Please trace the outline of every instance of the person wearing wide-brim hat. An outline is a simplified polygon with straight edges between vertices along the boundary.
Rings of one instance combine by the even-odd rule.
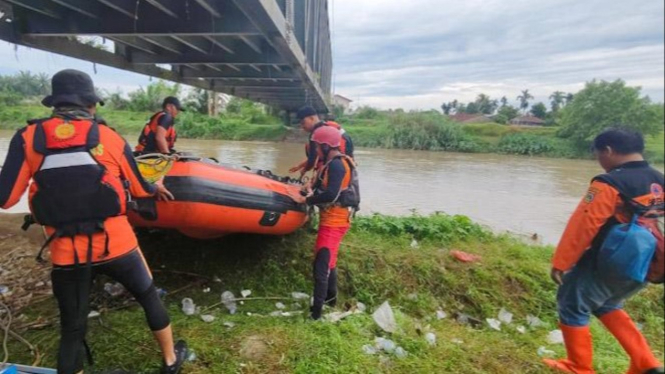
[[[160,183],[150,184],[139,174],[129,146],[121,136],[107,126],[99,123],[96,116],[96,105],[104,103],[96,93],[92,80],[87,74],[76,70],[62,70],[52,77],[52,93],[41,102],[54,110],[48,118],[32,120],[12,138],[4,166],[0,172],[0,208],[7,209],[16,205],[29,185],[31,220],[44,226],[49,237],[38,256],[39,261],[45,248],[50,250],[52,289],[58,303],[60,314],[60,342],[57,357],[57,371],[61,374],[72,374],[82,372],[86,355],[91,363],[91,355],[85,340],[89,310],[89,296],[93,279],[98,274],[104,274],[121,283],[144,309],[148,324],[161,348],[163,359],[162,373],[178,373],[187,356],[187,347],[184,340],[174,344],[170,320],[154,285],[151,273],[138,246],[138,241],[127,219],[127,195],[124,181],[129,182],[128,193],[137,198],[173,199],[172,194]]]

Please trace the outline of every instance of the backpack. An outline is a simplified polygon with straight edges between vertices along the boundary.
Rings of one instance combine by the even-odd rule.
[[[602,274],[625,280],[631,280],[642,283],[647,281],[657,284],[663,284],[665,276],[665,243],[662,226],[662,211],[655,210],[628,199],[622,194],[626,206],[632,207],[633,217],[629,223],[615,225],[609,231],[600,247],[598,259],[598,269]]]

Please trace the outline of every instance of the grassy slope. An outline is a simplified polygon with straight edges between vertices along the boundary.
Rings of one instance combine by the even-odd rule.
[[[371,311],[388,299],[395,309],[400,329],[390,337],[409,352],[408,358],[383,361],[379,357],[363,355],[361,347],[373,342],[375,336],[385,336],[367,314],[352,316],[337,324],[307,322],[302,317],[282,318],[264,316],[276,310],[273,301],[251,301],[239,306],[239,314],[232,316],[222,309],[209,311],[218,318],[208,325],[196,317],[186,317],[180,311],[179,300],[186,295],[202,306],[216,304],[222,291],[231,290],[237,295],[241,289],[252,289],[253,297],[289,295],[293,291],[310,291],[312,235],[303,231],[284,238],[238,237],[212,242],[194,242],[176,235],[145,235],[140,239],[152,268],[163,270],[155,273],[157,285],[173,291],[197,279],[167,272],[173,270],[197,273],[209,277],[219,276],[222,283],[203,284],[166,298],[177,336],[186,338],[199,358],[185,367],[187,373],[546,373],[535,351],[541,346],[547,346],[562,356],[563,346],[549,347],[546,342],[547,333],[555,327],[555,288],[548,278],[548,262],[552,248],[529,246],[505,237],[486,236],[464,222],[437,217],[426,219],[395,218],[375,219],[363,218],[344,243],[339,265],[341,303],[365,302]],[[159,361],[140,309],[135,307],[103,315],[102,320],[115,334],[91,319],[89,337],[100,368],[119,367],[148,373],[158,367]],[[663,287],[655,286],[629,302],[628,309],[644,328],[659,357],[663,357]],[[521,335],[511,326],[499,332],[483,327],[475,329],[448,319],[437,321],[434,312],[440,308],[451,314],[460,311],[481,319],[495,317],[502,306],[514,313],[517,323],[523,324],[526,314],[535,314],[550,325]],[[624,373],[628,362],[621,349],[595,321],[596,368],[602,374]],[[39,344],[47,364],[53,365],[57,339],[56,329],[51,328],[24,334],[28,339]],[[452,248],[483,255],[482,263],[466,265],[456,262],[448,254]],[[51,314],[55,302],[49,301],[28,311],[31,317]],[[21,346],[11,345],[12,357],[26,363],[32,361]],[[418,331],[433,331],[438,337],[437,347],[429,347]],[[413,236],[421,239],[419,249],[410,248]],[[222,326],[226,320],[238,325],[231,329]],[[296,308],[291,301],[285,301],[290,311]],[[453,338],[464,340],[462,345],[452,343]],[[203,287],[211,287],[212,292],[203,294]],[[247,312],[264,315],[247,316]]]

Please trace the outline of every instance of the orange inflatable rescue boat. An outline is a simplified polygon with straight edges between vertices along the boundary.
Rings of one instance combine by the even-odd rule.
[[[302,186],[299,181],[275,176],[268,171],[254,170],[219,164],[216,160],[189,156],[180,156],[176,159],[168,156],[153,157],[137,157],[140,172],[148,180],[153,182],[163,177],[165,186],[174,196],[176,200],[166,202],[149,199],[140,199],[136,201],[137,208],[129,214],[129,220],[135,227],[146,228],[174,229],[189,237],[200,239],[211,239],[234,233],[248,233],[278,235],[285,235],[293,232],[304,225],[308,221],[307,208],[304,204],[296,204],[289,196],[287,191],[299,192]]]

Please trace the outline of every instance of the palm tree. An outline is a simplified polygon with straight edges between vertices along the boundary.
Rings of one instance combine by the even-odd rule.
[[[565,98],[565,104],[568,105],[574,100],[574,94],[570,93],[568,93]]]
[[[560,91],[556,91],[549,97],[551,101],[552,111],[553,112],[557,112],[563,105],[565,97],[565,93]]]
[[[508,106],[508,100],[506,96],[504,96],[500,99],[501,105],[501,107],[505,107]]]
[[[529,107],[529,100],[534,99],[534,98],[530,93],[528,89],[527,90],[523,90],[521,94],[517,98],[518,101],[520,101],[520,107],[524,112],[526,114]]]

